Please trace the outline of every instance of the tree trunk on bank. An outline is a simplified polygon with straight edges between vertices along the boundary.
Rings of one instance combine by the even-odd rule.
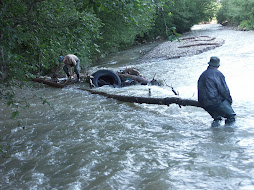
[[[189,99],[184,99],[177,97],[156,98],[149,97],[145,97],[129,96],[117,95],[109,94],[105,92],[96,91],[96,90],[81,88],[77,88],[80,90],[89,92],[92,94],[97,94],[105,97],[114,99],[125,102],[136,103],[142,104],[143,103],[150,104],[165,105],[169,106],[171,104],[177,104],[180,106],[190,106],[201,107],[198,101]],[[66,85],[53,82],[37,78],[33,79],[31,79],[32,81],[41,83],[46,84],[53,87],[60,88],[64,88]]]
[[[9,74],[8,71],[5,61],[4,56],[4,49],[2,45],[0,47],[0,80],[3,81],[7,79],[9,75],[7,74]],[[3,38],[3,34],[0,34],[0,42],[2,42]]]
[[[189,45],[180,46],[177,48],[186,48],[196,46],[211,46],[209,45],[213,46],[212,45],[218,46],[222,45],[219,43],[201,43],[197,44],[193,44]]]

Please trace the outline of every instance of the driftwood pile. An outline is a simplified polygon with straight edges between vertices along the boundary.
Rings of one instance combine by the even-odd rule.
[[[163,85],[161,81],[155,79],[155,75],[151,81],[150,79],[150,81],[143,76],[139,71],[139,70],[134,67],[129,67],[131,68],[125,68],[125,69],[120,71],[116,73],[120,78],[122,82],[123,85],[121,86],[126,86],[124,85],[126,78],[133,80],[133,84],[138,84],[145,85],[149,84],[158,86],[162,86]]]
[[[190,37],[180,38],[180,42],[176,41],[171,42],[169,41],[163,43],[156,47],[148,53],[143,57],[144,59],[159,58],[171,59],[183,57],[188,56],[196,55],[215,48],[223,45],[224,44],[224,40],[215,38],[216,37],[202,36],[192,36],[194,37]]]
[[[130,68],[126,68],[122,71],[117,72],[117,74],[120,78],[123,83],[125,79],[128,78],[132,80],[136,83],[136,82],[144,85],[148,84],[150,82],[145,78],[144,78],[136,68],[132,67]]]

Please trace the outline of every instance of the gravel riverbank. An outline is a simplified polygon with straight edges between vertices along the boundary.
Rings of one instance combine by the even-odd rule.
[[[172,42],[170,41],[165,42],[157,46],[142,57],[145,59],[158,58],[172,59],[186,56],[190,56],[202,53],[206,51],[210,50],[223,45],[224,44],[224,40],[222,39],[218,39],[213,37],[207,36],[199,36],[197,37],[190,37],[180,38],[180,42],[176,40]]]

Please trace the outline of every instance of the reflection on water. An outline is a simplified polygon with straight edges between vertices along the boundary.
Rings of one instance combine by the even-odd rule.
[[[158,79],[165,80],[168,85],[172,85],[179,92],[181,97],[197,99],[197,80],[200,74],[204,71],[211,56],[218,56],[221,60],[220,70],[224,73],[234,101],[233,106],[237,115],[237,120],[234,126],[226,127],[223,122],[219,128],[211,128],[211,118],[204,110],[194,107],[184,107],[180,108],[176,105],[165,106],[125,103],[80,91],[74,88],[60,89],[45,88],[25,89],[18,93],[23,96],[43,95],[53,105],[52,109],[35,98],[31,101],[31,108],[21,112],[19,126],[17,121],[9,119],[8,115],[10,111],[1,104],[0,113],[0,139],[7,157],[0,157],[0,189],[163,189],[253,189],[254,165],[253,159],[254,153],[253,142],[254,128],[254,102],[252,86],[254,66],[254,52],[250,42],[254,41],[254,33],[229,30],[218,25],[200,25],[194,27],[192,31],[185,35],[207,35],[225,39],[225,43],[222,47],[194,56],[171,60],[152,60],[140,61],[137,49],[127,51],[114,55],[105,63],[99,64],[90,71],[102,68],[117,70],[130,66],[134,66],[139,69],[141,73],[149,79],[153,78],[155,74]],[[150,87],[153,97],[160,97],[173,96],[171,89],[167,87],[130,86],[125,88],[115,89],[103,86],[101,90],[116,94],[147,96]],[[146,50],[146,46],[140,46],[141,50]]]

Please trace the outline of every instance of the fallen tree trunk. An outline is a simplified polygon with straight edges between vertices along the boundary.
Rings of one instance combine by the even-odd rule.
[[[177,48],[186,48],[194,46],[207,46],[212,45],[219,46],[222,44],[218,43],[201,43],[197,44],[193,44],[189,45],[180,46]]]
[[[136,76],[128,74],[118,74],[118,75],[121,79],[125,78],[129,78],[136,81],[141,83],[144,84],[148,84],[149,81],[146,79],[142,77],[138,76]]]
[[[62,88],[66,86],[63,84],[58,83],[49,81],[47,80],[42,79],[38,78],[32,78],[31,80],[35,82],[46,84],[53,87],[58,88]]]
[[[215,37],[214,38],[203,40],[198,39],[196,40],[192,40],[195,41],[212,41],[216,39]]]
[[[208,36],[198,36],[196,37],[187,37],[179,39],[181,40],[186,40],[201,41],[211,41],[217,39],[214,37],[212,38]],[[198,39],[200,38],[210,38],[208,39]]]
[[[97,94],[105,97],[114,99],[125,102],[137,103],[142,104],[142,103],[151,104],[165,105],[169,106],[171,104],[177,104],[181,106],[190,106],[201,107],[198,101],[194,100],[187,99],[183,99],[178,97],[171,97],[161,98],[143,97],[129,96],[117,95],[109,94],[105,92],[101,92],[89,89],[78,88],[81,90],[90,92],[92,94]]]
[[[117,99],[115,100],[126,102],[144,104],[142,103],[149,104],[165,105],[169,106],[171,104],[177,104],[181,106],[190,106],[201,107],[198,101],[194,100],[187,99],[183,99],[178,97],[173,97],[159,98],[145,97],[129,96],[117,95],[109,94],[105,92],[102,92],[90,89],[82,88],[78,88],[79,90],[86,91],[92,94],[97,94],[108,98]],[[32,79],[32,81],[41,83],[58,88],[64,88],[66,85],[61,84],[48,81],[42,79],[36,78],[37,79]]]

